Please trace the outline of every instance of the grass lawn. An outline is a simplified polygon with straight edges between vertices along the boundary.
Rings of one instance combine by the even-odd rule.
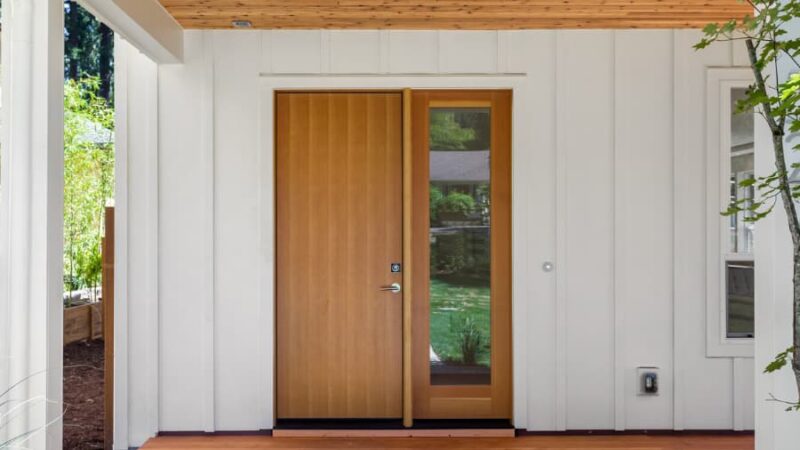
[[[488,279],[481,282],[469,279],[449,279],[438,277],[432,277],[430,284],[430,304],[431,308],[430,329],[430,337],[433,348],[442,361],[462,361],[458,325],[466,315],[472,318],[482,333],[487,344],[486,350],[479,356],[478,363],[484,365],[489,365],[490,356],[489,351],[490,327],[490,289]]]

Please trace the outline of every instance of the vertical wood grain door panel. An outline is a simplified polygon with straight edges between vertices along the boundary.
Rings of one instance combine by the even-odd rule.
[[[391,273],[391,263],[402,262],[402,229],[403,209],[402,186],[402,96],[400,92],[318,93],[281,92],[276,94],[276,281],[276,385],[278,418],[398,418],[402,416],[402,295],[380,291],[380,287],[402,282],[402,273]]]

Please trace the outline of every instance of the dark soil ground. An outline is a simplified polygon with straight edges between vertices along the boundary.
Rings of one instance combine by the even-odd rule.
[[[63,421],[64,426],[63,445],[63,450],[87,450],[103,448],[104,428],[104,404],[103,400],[104,390],[104,381],[103,358],[104,344],[102,340],[74,343],[64,347],[64,399],[65,415]]]

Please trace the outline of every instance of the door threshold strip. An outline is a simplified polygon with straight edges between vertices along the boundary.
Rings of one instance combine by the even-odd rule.
[[[515,437],[515,430],[511,428],[487,428],[481,429],[477,428],[449,429],[418,429],[411,428],[407,429],[273,429],[273,437],[303,437],[326,438],[367,438],[371,437],[380,438],[430,437],[457,437],[466,438],[489,437]]]

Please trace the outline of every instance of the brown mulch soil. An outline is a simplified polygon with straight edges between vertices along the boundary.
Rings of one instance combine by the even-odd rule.
[[[104,380],[103,359],[104,344],[102,340],[74,343],[64,347],[64,405],[65,409],[63,433],[63,450],[87,450],[103,448],[104,428],[104,411],[103,390]]]

